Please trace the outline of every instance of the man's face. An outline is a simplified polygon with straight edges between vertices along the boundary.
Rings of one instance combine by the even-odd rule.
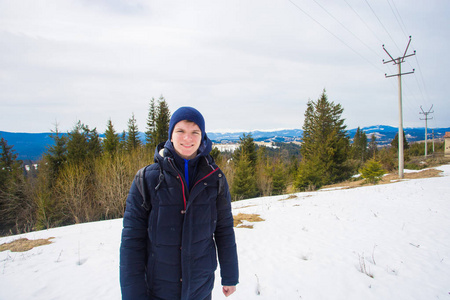
[[[202,133],[198,125],[193,122],[184,120],[177,123],[174,128],[172,135],[171,142],[173,143],[175,150],[179,156],[185,159],[192,159],[196,157],[198,148],[200,147],[202,137]]]

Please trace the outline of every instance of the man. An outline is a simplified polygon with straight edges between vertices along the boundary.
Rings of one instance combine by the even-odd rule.
[[[173,115],[170,121],[168,141],[159,145],[155,151],[155,163],[139,171],[132,184],[127,200],[120,253],[120,280],[123,299],[171,299],[196,300],[211,299],[211,294],[214,284],[214,272],[217,266],[217,253],[219,258],[224,296],[228,296],[235,292],[238,281],[238,264],[229,189],[225,176],[209,154],[212,148],[212,143],[206,135],[204,117],[193,107],[181,107]]]

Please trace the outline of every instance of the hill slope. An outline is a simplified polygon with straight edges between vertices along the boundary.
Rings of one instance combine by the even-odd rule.
[[[404,180],[396,183],[339,190],[329,190],[246,200],[233,203],[233,213],[259,214],[265,221],[252,224],[254,229],[236,228],[240,267],[240,282],[236,293],[229,299],[310,299],[314,300],[335,299],[339,300],[384,299],[448,299],[450,291],[450,214],[450,164],[438,168],[444,171],[443,176],[424,179]],[[0,252],[0,299],[30,300],[65,299],[121,299],[118,281],[119,250],[122,219],[69,226],[17,236],[0,238],[0,244],[24,237],[33,239],[54,237],[51,244],[43,246],[21,253],[6,251]],[[220,290],[219,270],[215,284],[213,299],[225,299]]]

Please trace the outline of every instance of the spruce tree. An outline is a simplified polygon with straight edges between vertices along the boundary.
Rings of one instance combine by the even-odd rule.
[[[60,133],[58,129],[57,123],[55,126],[55,130],[52,131],[51,137],[54,143],[48,147],[46,153],[44,154],[44,158],[48,163],[49,178],[49,182],[52,183],[58,176],[61,170],[67,162],[67,136]]]
[[[127,147],[127,135],[125,130],[123,130],[122,133],[119,138],[119,151],[122,152],[126,151]]]
[[[235,173],[233,179],[232,194],[235,199],[242,199],[254,197],[258,195],[258,191],[256,173],[256,161],[257,159],[256,146],[250,133],[239,138],[241,143],[239,148],[235,150],[233,157],[235,169]]]
[[[120,139],[114,128],[112,121],[109,118],[107,128],[105,132],[105,137],[103,141],[103,149],[106,155],[114,156],[117,151],[118,151],[119,147]]]
[[[234,200],[240,200],[255,197],[258,195],[257,183],[254,170],[251,166],[251,162],[245,154],[240,156],[240,160],[236,163],[235,171],[235,175],[233,179],[233,184],[231,188],[231,195]]]
[[[378,152],[378,147],[376,139],[376,135],[374,134],[372,134],[371,137],[368,147],[368,156],[372,158],[374,158],[375,157],[377,152]]]
[[[343,109],[340,104],[329,102],[324,90],[320,98],[315,102],[310,100],[307,105],[303,130],[303,141],[301,150],[302,160],[296,182],[296,187],[304,190],[308,188],[318,188],[324,185],[344,180],[350,176],[350,170],[345,164],[348,158],[349,152],[349,139],[346,133],[346,126],[342,117]]]
[[[246,155],[248,159],[250,162],[251,167],[256,168],[257,158],[258,157],[256,149],[256,145],[253,138],[251,133],[248,134],[244,133],[243,134],[239,139],[240,139],[240,144],[239,148],[236,149],[233,154],[233,158],[235,161],[239,161],[242,155]]]
[[[15,176],[20,168],[21,162],[17,160],[17,155],[13,149],[13,146],[9,146],[6,140],[1,136],[0,143],[0,147],[1,151],[0,156],[0,190],[4,190],[8,187],[8,182]]]
[[[353,143],[351,146],[353,158],[363,162],[367,160],[368,153],[367,142],[367,137],[364,131],[363,131],[358,127],[354,137],[353,139]]]
[[[210,154],[215,161],[217,162],[221,157],[221,153],[219,149],[215,147],[214,146],[212,150],[211,150]]]
[[[398,152],[398,143],[399,145],[398,137],[398,133],[397,133],[394,138],[391,142],[391,145],[393,149],[394,149],[397,154]],[[403,132],[403,149],[405,150],[409,149],[409,143],[407,141],[406,136],[404,130]]]
[[[67,157],[68,163],[81,164],[85,162],[88,154],[88,137],[86,133],[86,127],[79,120],[70,133],[68,133],[67,152]]]
[[[159,143],[165,142],[168,138],[168,133],[171,114],[168,105],[163,96],[161,96],[158,101],[158,105],[157,112],[155,128],[155,138],[154,142],[156,147]]]
[[[100,138],[96,128],[95,128],[91,130],[86,126],[86,132],[88,136],[88,154],[91,159],[94,159],[100,156],[101,156],[103,150],[102,149]]]
[[[149,111],[147,121],[147,129],[145,133],[146,139],[146,144],[147,146],[152,148],[156,147],[156,140],[155,142],[156,134],[156,120],[157,114],[155,106],[155,100],[153,97],[150,102]]]
[[[83,164],[87,162],[92,162],[94,158],[99,157],[102,151],[100,140],[96,128],[90,130],[88,126],[78,121],[74,127],[71,132],[67,133],[69,138],[67,144],[67,159],[69,163],[78,164]]]
[[[271,176],[272,176],[272,195],[280,195],[284,193],[286,189],[287,183],[286,185],[287,175],[286,177],[285,167],[281,160],[277,159],[273,162],[273,168]]]
[[[22,225],[27,220],[24,220],[19,217],[26,208],[28,204],[24,192],[24,178],[21,166],[22,162],[17,159],[17,155],[13,149],[13,146],[9,146],[3,136],[0,140],[0,205],[0,233],[4,233],[16,227],[15,233],[21,231]]]
[[[128,122],[128,131],[126,139],[126,148],[128,151],[132,151],[136,149],[141,146],[141,142],[139,138],[139,132],[136,119],[135,120],[134,112]]]
[[[375,160],[376,159],[370,159],[364,166],[364,167],[359,170],[361,174],[362,178],[363,178],[369,183],[375,184],[378,183],[386,172],[382,167],[381,163]]]

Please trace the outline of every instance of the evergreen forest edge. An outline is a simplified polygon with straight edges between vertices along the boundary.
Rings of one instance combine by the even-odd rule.
[[[98,132],[79,121],[70,132],[61,135],[56,124],[51,137],[54,143],[50,146],[38,163],[39,167],[25,171],[13,148],[1,137],[0,178],[0,235],[14,234],[79,223],[118,218],[123,216],[127,194],[136,173],[140,168],[153,162],[154,149],[158,143],[167,140],[169,123],[171,115],[166,101],[162,95],[156,103],[153,97],[149,105],[144,142],[139,139],[139,132],[134,113],[128,121],[128,130],[117,134],[111,120],[108,120],[104,138],[100,139]],[[241,134],[239,147],[233,152],[222,152],[214,148],[211,154],[226,176],[229,183],[233,201],[262,196],[269,196],[318,189],[324,186],[351,179],[354,174],[362,173],[368,182],[375,183],[384,173],[395,171],[398,164],[398,136],[392,140],[390,147],[379,147],[375,135],[369,137],[358,127],[352,142],[346,132],[345,121],[342,117],[343,109],[341,105],[329,101],[325,89],[317,101],[308,101],[303,128],[303,142],[301,147],[292,143],[276,143],[277,148],[261,147],[256,145],[251,134]],[[423,159],[425,143],[410,144],[404,143],[406,168],[417,169],[429,166]],[[438,142],[427,163],[443,162],[444,143]],[[432,153],[431,145],[427,145],[428,153]]]

